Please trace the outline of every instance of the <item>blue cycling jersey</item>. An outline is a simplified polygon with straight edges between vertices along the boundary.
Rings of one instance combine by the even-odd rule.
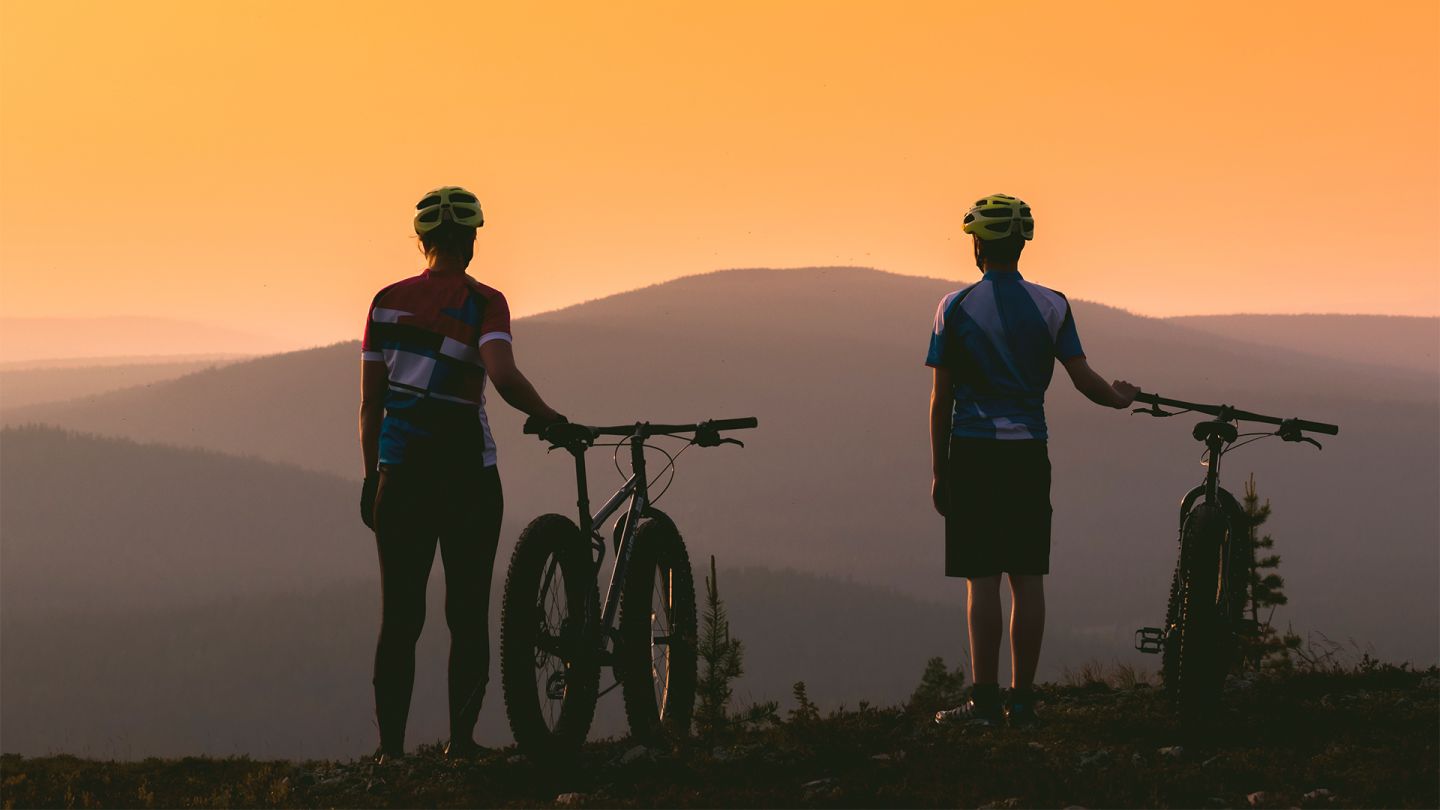
[[[1026,280],[1016,271],[990,271],[979,281],[944,297],[937,308],[926,364],[951,370],[954,390],[953,436],[1010,440],[1048,439],[1044,410],[1044,395],[1053,375],[1054,361],[1084,356],[1068,300],[1060,293]]]

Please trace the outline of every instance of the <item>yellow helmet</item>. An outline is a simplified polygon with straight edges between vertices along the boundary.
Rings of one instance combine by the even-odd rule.
[[[452,221],[459,225],[478,228],[483,226],[483,214],[477,197],[463,188],[456,186],[444,186],[429,191],[416,206],[417,212],[414,219],[416,233],[422,235],[437,227],[444,221]]]
[[[994,240],[1008,237],[1017,232],[1021,234],[1024,240],[1032,240],[1034,233],[1034,222],[1029,204],[1015,197],[1003,194],[992,194],[977,201],[964,217],[963,231],[984,240]]]

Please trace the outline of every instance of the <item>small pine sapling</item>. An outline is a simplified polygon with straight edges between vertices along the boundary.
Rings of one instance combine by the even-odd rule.
[[[1293,665],[1292,654],[1303,642],[1299,635],[1287,629],[1282,635],[1273,625],[1275,609],[1289,601],[1284,591],[1284,578],[1277,573],[1282,557],[1271,552],[1275,541],[1269,534],[1261,534],[1259,527],[1272,515],[1270,501],[1260,502],[1253,472],[1245,484],[1243,507],[1248,520],[1248,542],[1251,558],[1249,589],[1249,614],[1256,627],[1255,634],[1244,642],[1246,666],[1258,671],[1262,668],[1288,669]]]
[[[808,691],[804,681],[797,681],[792,688],[792,695],[796,705],[789,713],[790,723],[801,725],[812,723],[819,720],[820,715],[817,707],[808,696]]]
[[[923,715],[930,715],[939,710],[952,708],[965,701],[964,691],[965,679],[963,667],[958,667],[952,671],[947,668],[942,657],[932,657],[927,663],[920,682],[906,703],[906,710]]]
[[[732,682],[743,673],[743,647],[740,640],[732,637],[726,610],[719,593],[714,555],[710,559],[710,572],[706,579],[706,609],[701,630],[699,653],[704,666],[698,686],[698,702],[696,717],[697,730],[701,736],[712,737],[721,731],[726,724],[727,708],[733,693]]]

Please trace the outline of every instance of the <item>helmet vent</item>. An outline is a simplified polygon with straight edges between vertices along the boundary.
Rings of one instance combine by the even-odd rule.
[[[1034,221],[1031,207],[1023,200],[1008,194],[990,194],[976,201],[974,206],[964,215],[963,231],[983,239],[990,240],[1020,236],[1027,240],[1033,238]]]

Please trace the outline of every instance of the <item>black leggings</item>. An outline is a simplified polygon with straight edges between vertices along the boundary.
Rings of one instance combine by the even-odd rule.
[[[489,673],[489,596],[503,509],[503,496],[497,468],[493,467],[443,471],[392,467],[382,467],[374,515],[381,573],[382,623],[375,659],[373,682],[382,749],[391,752],[403,751],[405,729],[414,684],[416,646],[425,620],[426,588],[438,540],[446,582],[446,618],[451,635],[448,678],[451,740],[470,741],[480,710]]]

